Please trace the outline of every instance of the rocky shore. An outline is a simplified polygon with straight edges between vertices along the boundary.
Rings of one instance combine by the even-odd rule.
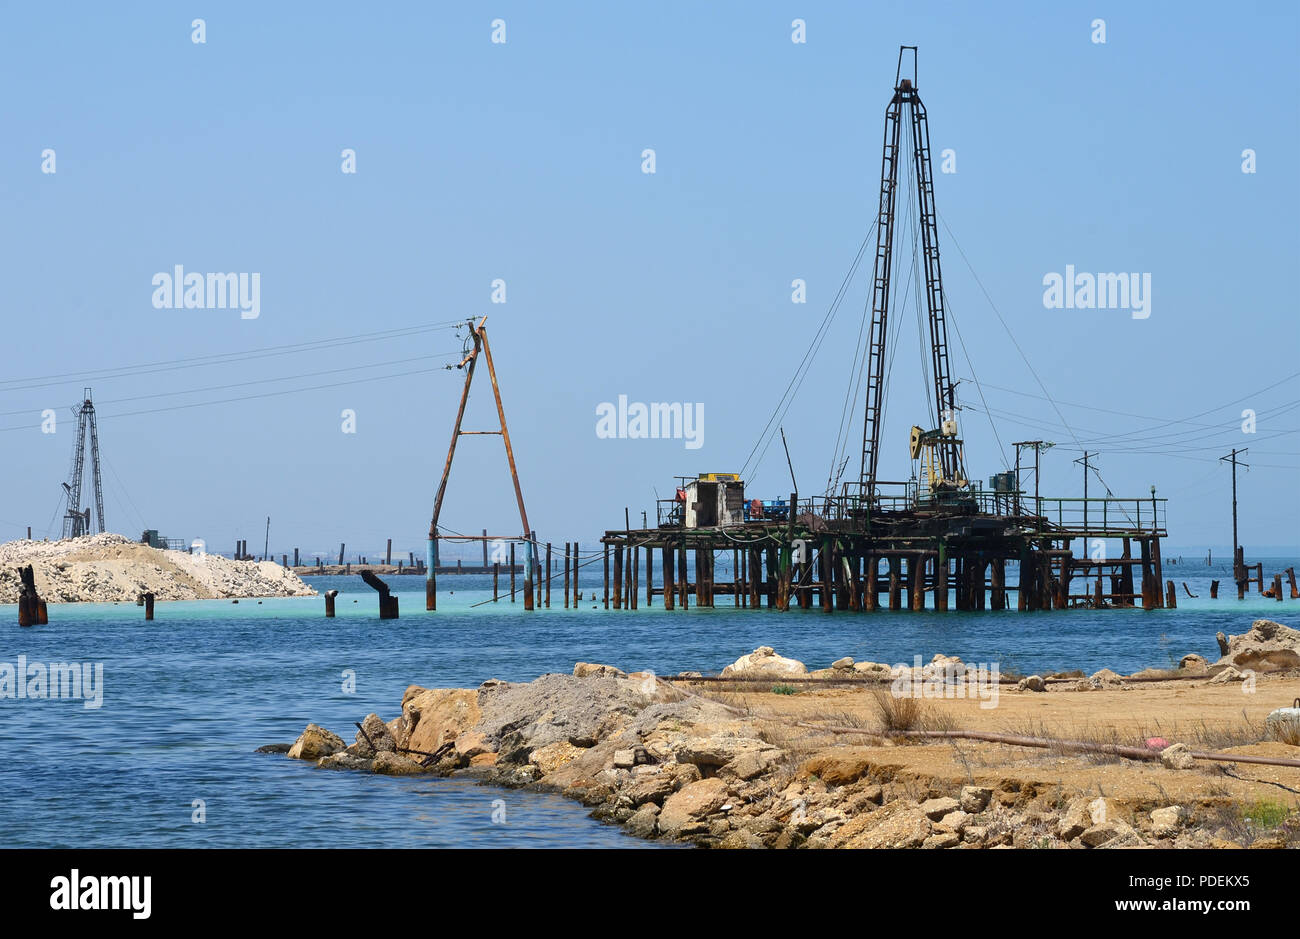
[[[158,601],[175,600],[312,596],[316,593],[291,571],[273,562],[236,561],[210,554],[198,555],[180,551],[159,550],[111,532],[52,542],[21,540],[0,544],[0,603],[16,603],[21,586],[19,567],[32,565],[38,594],[48,602],[133,602],[140,593],[152,592]]]
[[[394,719],[368,714],[352,743],[312,723],[287,751],[324,769],[352,769],[392,775],[469,775],[491,784],[562,792],[633,835],[726,848],[904,847],[939,848],[1283,847],[1300,845],[1300,723],[1276,709],[1300,694],[1300,632],[1262,619],[1246,634],[1223,638],[1224,656],[1218,663],[1187,655],[1178,669],[1121,676],[1113,672],[998,677],[996,708],[980,707],[988,698],[944,693],[963,669],[956,657],[938,656],[922,667],[841,660],[815,671],[764,646],[726,667],[717,679],[632,673],[607,665],[578,663],[571,674],[546,674],[529,683],[486,682],[476,689],[407,688]],[[941,689],[939,694],[899,694],[899,687]]]

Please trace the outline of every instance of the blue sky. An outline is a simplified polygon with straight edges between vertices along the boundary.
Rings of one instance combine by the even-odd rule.
[[[1170,496],[1171,544],[1194,550],[1231,543],[1225,452],[1250,447],[1241,484],[1242,542],[1295,550],[1300,528],[1300,344],[1293,277],[1300,259],[1295,4],[835,4],[792,3],[276,5],[4,5],[0,53],[0,262],[6,305],[0,396],[0,538],[45,531],[57,509],[75,429],[67,409],[90,384],[99,406],[110,527],[132,535],[149,526],[229,552],[238,537],[259,548],[267,514],[273,550],[376,552],[390,536],[401,553],[421,546],[461,384],[454,333],[407,329],[486,313],[532,525],[544,541],[590,540],[670,492],[673,475],[740,468],[826,312],[875,214],[883,121],[900,43],[920,46],[919,79],[935,151],[954,150],[957,172],[936,174],[941,246],[970,475],[982,479],[1004,468],[1014,439],[1055,440],[1044,466],[1043,492],[1077,494],[1079,450],[1086,446],[1115,494]],[[803,492],[820,492],[828,473],[870,277],[869,262],[855,280],[784,423]],[[442,520],[452,529],[512,531],[518,526],[498,440],[463,439]],[[155,309],[150,278],[177,265],[194,272],[259,272],[262,310],[255,320],[228,309]],[[1151,274],[1151,315],[1043,307],[1044,275],[1075,270]],[[623,394],[633,401],[703,404],[704,442],[598,438],[595,408]],[[907,427],[927,421],[915,315],[901,319],[880,475],[905,477]],[[750,477],[752,496],[789,492],[779,441]],[[254,350],[278,353],[147,371],[127,367]],[[467,428],[495,427],[486,382],[472,396]],[[367,341],[288,354],[284,346],[363,336]],[[45,408],[60,413],[57,433],[40,432]],[[1257,433],[1241,433],[1242,409],[1257,411]],[[793,279],[807,281],[807,303],[791,303]],[[191,42],[193,17],[206,20],[206,43]],[[356,174],[341,173],[343,149],[356,150]],[[807,43],[791,43],[793,19],[805,20]],[[341,432],[343,409],[356,412],[356,434]],[[506,43],[490,41],[495,18],[506,21]],[[1257,172],[1241,172],[1244,149],[1256,151]],[[641,172],[644,149],[655,149],[656,173]],[[496,278],[506,281],[506,303],[490,302]],[[56,173],[41,172],[44,149],[55,150]],[[1105,19],[1106,43],[1092,42],[1096,18]]]

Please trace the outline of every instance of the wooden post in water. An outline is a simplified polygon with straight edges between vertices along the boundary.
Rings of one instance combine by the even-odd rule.
[[[391,558],[392,554],[392,538],[387,538],[386,556],[385,565],[390,567],[392,562]]]
[[[1143,610],[1149,610],[1154,609],[1156,604],[1153,593],[1159,590],[1158,586],[1154,587],[1155,581],[1151,561],[1151,543],[1149,539],[1142,539],[1139,544],[1141,557],[1142,594]]]
[[[760,606],[760,588],[763,581],[762,549],[751,546],[748,550],[747,576],[748,584],[748,603],[750,608],[757,610]]]
[[[515,542],[510,542],[509,555],[510,593],[510,602],[515,603],[516,583],[516,561]]]
[[[949,608],[950,572],[950,563],[947,553],[947,544],[941,541],[939,545],[935,565],[935,610],[939,612],[946,612]]]
[[[1168,608],[1172,609],[1176,608],[1176,591],[1174,581],[1168,580],[1166,584],[1165,596],[1166,594],[1165,604]]]
[[[849,578],[847,574],[847,558],[838,540],[834,540],[831,553],[832,578],[835,586],[834,593],[834,602],[837,609],[844,610],[850,608],[849,587]]]
[[[335,601],[339,591],[335,589],[325,591],[325,616],[328,618],[335,618]]]
[[[1282,586],[1282,577],[1280,573],[1274,575],[1273,584],[1274,599],[1279,602],[1283,601]]]
[[[925,608],[926,585],[927,579],[926,575],[930,557],[929,553],[917,552],[909,563],[914,565],[916,569],[912,591],[912,600],[911,609],[915,612],[923,612]]]
[[[1160,539],[1158,536],[1153,536],[1150,541],[1154,581],[1154,593],[1157,607],[1163,607],[1164,603],[1160,589],[1160,585],[1163,579]]]
[[[1021,555],[1017,564],[1018,571],[1017,576],[1017,610],[1022,612],[1029,611],[1032,593],[1032,557],[1029,544],[1022,545]]]
[[[1005,568],[1005,559],[1000,557],[991,559],[991,571],[990,575],[991,587],[990,605],[992,610],[998,611],[1006,609]]]
[[[609,544],[604,544],[604,608],[609,610],[610,600],[610,557]]]
[[[570,603],[570,543],[565,541],[564,552],[564,577],[563,581],[564,591],[564,608],[568,610]]]
[[[1131,607],[1135,605],[1135,601],[1133,597],[1134,591],[1133,564],[1124,562],[1121,567],[1121,588],[1120,592],[1130,595],[1121,602],[1126,606]],[[1129,538],[1123,538],[1121,561],[1128,562],[1132,561],[1131,543]]]
[[[1059,591],[1059,582],[1053,575],[1052,559],[1051,555],[1047,554],[1045,549],[1041,554],[1041,560],[1044,595],[1039,609],[1050,611],[1053,607],[1053,593]]]
[[[666,543],[662,546],[661,553],[664,587],[663,585],[663,600],[665,610],[672,611],[675,606],[674,584],[672,554],[672,548]]]
[[[849,611],[856,612],[861,610],[860,577],[860,570],[861,558],[855,547],[851,547],[848,556],[842,559],[843,573],[846,585],[847,607]]]
[[[678,586],[680,593],[680,602],[683,610],[689,609],[689,589],[687,555],[686,543],[684,536],[678,548]]]
[[[1210,588],[1210,595],[1211,599],[1217,599],[1218,590],[1219,584],[1219,580],[1212,580]]]
[[[890,611],[898,611],[901,606],[901,560],[895,552],[888,556],[889,580],[889,594],[888,607]]]
[[[868,551],[864,559],[864,567],[862,597],[861,606],[864,611],[874,611],[878,608],[879,558],[874,552]]]
[[[632,581],[628,588],[628,603],[629,609],[637,610],[637,594],[641,594],[641,545],[633,545],[627,550],[632,551]]]
[[[1300,589],[1297,588],[1297,580],[1294,566],[1287,568],[1285,572],[1287,574],[1290,591],[1290,599],[1300,599]]]
[[[647,608],[653,607],[653,573],[654,551],[653,546],[647,545],[645,549],[646,584],[645,601]]]
[[[766,549],[765,571],[766,575],[764,589],[769,609],[778,607],[779,587],[778,589],[780,568],[778,560],[781,554],[777,547],[771,546]]]
[[[548,542],[546,545],[545,560],[546,569],[545,574],[545,598],[544,603],[546,608],[550,609],[550,600],[552,576],[552,543]]]
[[[820,598],[822,611],[828,613],[833,612],[835,603],[833,555],[832,540],[828,537],[823,537],[818,553],[818,562],[819,576],[821,583]]]
[[[620,544],[614,547],[614,567],[613,606],[616,611],[622,608],[623,577],[623,565],[625,549],[624,545]]]
[[[499,598],[499,585],[500,563],[498,560],[493,563],[493,603],[498,602]]]
[[[581,595],[579,587],[579,570],[580,566],[579,553],[579,542],[575,541],[573,544],[573,607],[577,609],[581,599]]]
[[[154,618],[154,606],[155,596],[153,592],[145,592],[143,595],[144,599],[145,621],[152,621]]]

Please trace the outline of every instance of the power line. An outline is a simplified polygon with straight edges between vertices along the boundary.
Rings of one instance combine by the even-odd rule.
[[[72,372],[19,379],[0,380],[0,392],[29,390],[74,382],[97,381],[221,364],[356,345],[362,343],[405,338],[427,332],[461,326],[463,321],[448,321],[319,340],[225,353],[220,353],[84,372]]]
[[[253,400],[312,391],[329,389],[350,385],[442,371],[443,367],[419,369],[379,376],[371,376],[345,381],[305,387],[206,401],[104,415],[102,419],[109,419],[152,414],[249,400]],[[33,430],[40,425],[17,425],[0,428],[0,432],[22,430]]]

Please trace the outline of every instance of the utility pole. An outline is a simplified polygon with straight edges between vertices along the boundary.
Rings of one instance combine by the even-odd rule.
[[[1234,576],[1239,581],[1241,574],[1238,570],[1238,523],[1237,500],[1237,483],[1236,472],[1238,464],[1247,468],[1250,466],[1237,460],[1237,455],[1248,453],[1248,448],[1238,449],[1234,448],[1230,454],[1219,458],[1223,462],[1230,462],[1232,466],[1232,516],[1233,538],[1233,556]]]
[[[1083,468],[1083,528],[1086,533],[1088,526],[1088,471],[1093,468],[1089,461],[1091,457],[1099,456],[1099,454],[1090,454],[1086,449],[1082,458],[1072,461],[1077,464],[1082,464]],[[1086,535],[1085,534],[1083,547],[1085,556],[1088,548]]]
[[[1034,492],[1035,506],[1034,515],[1040,516],[1041,512],[1039,478],[1040,480],[1041,454],[1055,446],[1054,442],[1038,440],[1013,442],[1016,449],[1016,474],[1017,504],[1016,515],[1021,514],[1020,500],[1022,492],[1021,472],[1022,474],[1021,457],[1021,449],[1032,449],[1034,456],[1034,478],[1035,488]]]

